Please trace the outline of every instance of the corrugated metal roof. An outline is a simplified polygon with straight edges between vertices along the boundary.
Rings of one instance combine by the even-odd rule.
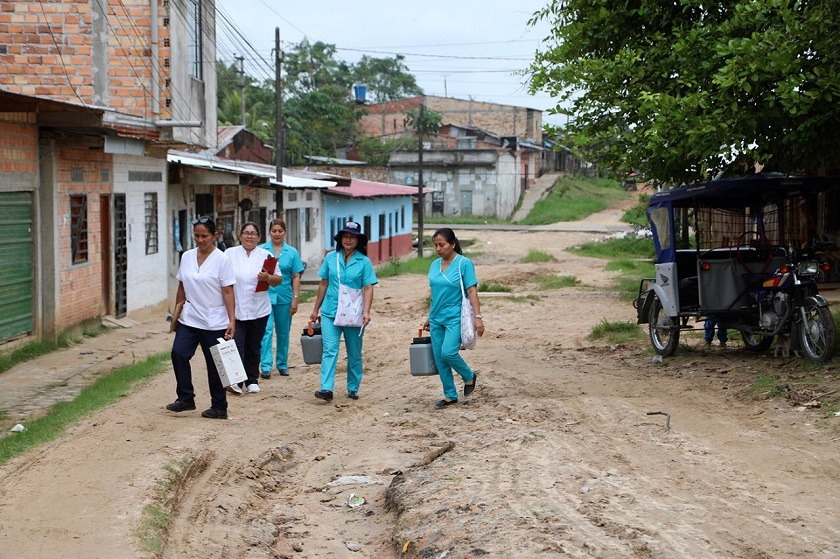
[[[284,168],[282,181],[278,183],[275,179],[276,175],[274,166],[252,162],[228,160],[204,153],[195,154],[177,150],[169,150],[167,157],[168,162],[181,164],[187,166],[237,174],[244,174],[271,179],[269,184],[291,188],[327,188],[337,185],[336,181],[318,180],[296,176],[295,172]]]
[[[393,197],[396,196],[411,196],[416,195],[418,191],[417,187],[400,185],[355,179],[351,179],[349,186],[334,186],[327,189],[326,194],[355,198]]]

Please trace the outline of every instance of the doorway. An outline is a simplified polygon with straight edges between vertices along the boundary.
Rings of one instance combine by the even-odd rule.
[[[126,194],[113,194],[114,204],[113,217],[114,227],[114,280],[115,308],[114,317],[119,318],[125,317],[127,312],[127,229]]]

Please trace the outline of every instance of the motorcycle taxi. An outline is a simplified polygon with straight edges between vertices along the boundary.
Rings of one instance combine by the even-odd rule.
[[[776,339],[814,363],[824,363],[834,354],[835,326],[828,302],[819,293],[816,278],[829,275],[829,263],[819,260],[820,251],[814,250],[812,239],[821,237],[819,229],[825,227],[827,201],[840,200],[840,181],[830,178],[751,175],[694,184],[656,193],[650,199],[647,212],[656,250],[655,277],[642,279],[635,303],[638,324],[646,324],[654,352],[662,356],[670,356],[677,350],[681,332],[693,329],[694,324],[712,316],[721,328],[739,331],[748,350],[767,351]]]

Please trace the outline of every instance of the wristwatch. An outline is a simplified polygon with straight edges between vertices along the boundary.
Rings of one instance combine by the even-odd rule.
[[[474,318],[481,319],[482,319],[482,315],[480,314],[476,314],[475,313]]]

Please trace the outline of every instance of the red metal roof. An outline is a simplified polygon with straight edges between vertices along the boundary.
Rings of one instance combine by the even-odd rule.
[[[325,193],[352,198],[369,198],[380,197],[409,196],[417,194],[417,188],[408,186],[399,185],[356,179],[351,179],[349,186],[336,186],[327,188]]]

